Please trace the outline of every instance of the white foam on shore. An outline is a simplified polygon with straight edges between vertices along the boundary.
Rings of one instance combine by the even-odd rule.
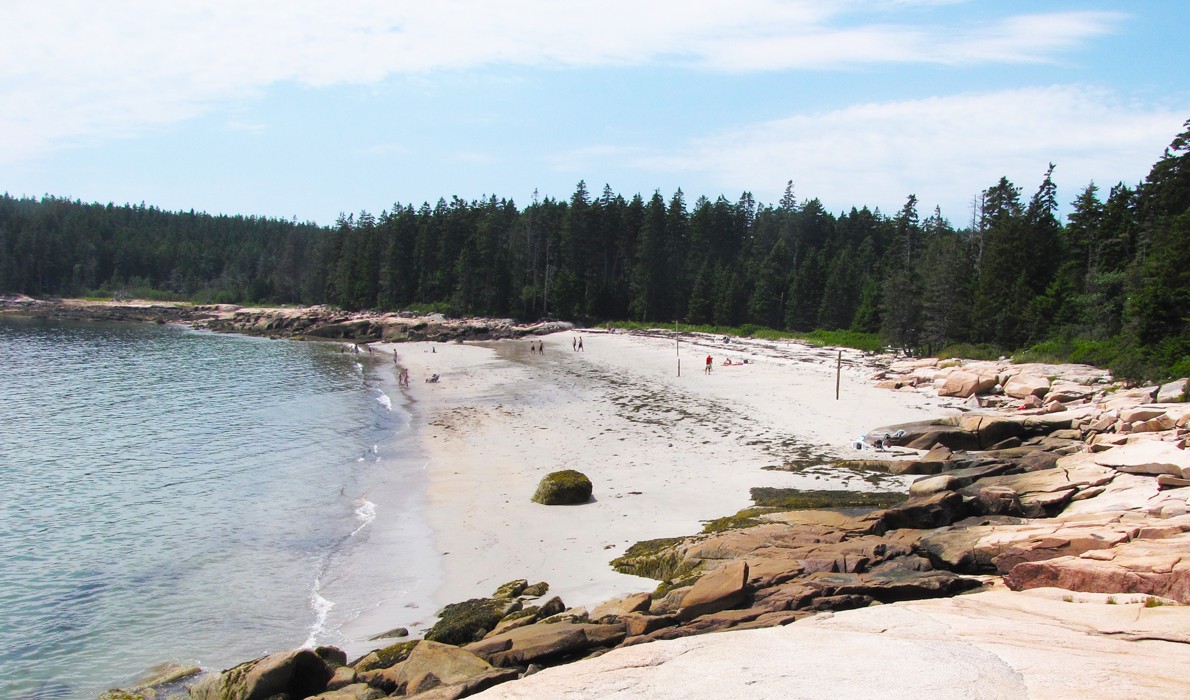
[[[315,579],[311,592],[309,604],[315,615],[315,619],[310,628],[310,634],[302,646],[306,648],[312,648],[317,645],[319,637],[327,632],[325,625],[329,614],[335,603],[320,595],[321,583],[321,573]]]
[[[360,523],[352,532],[351,537],[357,534],[376,519],[376,504],[370,501],[365,497],[361,497],[354,502],[355,507],[354,512]]]
[[[392,402],[390,397],[382,391],[376,388],[378,395],[376,399],[388,412],[392,412]]]

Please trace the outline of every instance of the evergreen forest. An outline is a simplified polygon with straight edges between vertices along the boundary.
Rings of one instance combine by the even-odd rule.
[[[759,204],[747,191],[737,199],[699,197],[691,203],[684,193],[624,196],[607,187],[595,194],[581,181],[568,200],[535,197],[526,207],[495,196],[468,202],[456,197],[417,207],[398,203],[383,213],[343,216],[331,227],[265,218],[165,211],[143,205],[90,204],[58,198],[0,198],[0,292],[45,296],[135,296],[211,303],[329,304],[348,309],[439,311],[453,315],[674,324],[797,331],[842,330],[878,335],[881,343],[921,353],[949,352],[973,357],[1017,352],[1019,357],[1087,362],[1110,367],[1120,376],[1140,379],[1190,375],[1190,120],[1141,183],[1084,187],[1060,222],[1052,165],[1032,192],[1002,178],[974,197],[969,221],[958,227],[935,210],[922,215],[912,194],[895,214],[862,207],[835,216],[816,199],[797,200],[792,182],[777,204]]]

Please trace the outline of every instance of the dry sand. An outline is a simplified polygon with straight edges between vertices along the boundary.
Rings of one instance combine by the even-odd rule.
[[[798,473],[763,469],[767,466],[821,464],[824,456],[860,456],[849,444],[870,428],[951,413],[938,399],[874,389],[859,352],[845,351],[840,400],[835,399],[836,351],[794,344],[753,341],[728,345],[708,336],[672,338],[583,331],[522,340],[481,343],[412,343],[378,346],[396,352],[413,379],[407,391],[428,458],[429,502],[426,511],[443,564],[443,584],[433,598],[437,605],[490,595],[498,585],[515,578],[544,581],[570,606],[589,606],[622,594],[653,589],[657,582],[614,572],[608,563],[638,540],[695,534],[706,520],[731,514],[750,505],[750,487],[905,490],[909,479],[888,477],[872,483],[853,473],[812,465]],[[594,485],[593,501],[582,506],[546,507],[529,500],[543,475],[563,468],[587,473]],[[702,369],[708,352],[715,360],[709,377]],[[544,340],[544,355],[529,353],[537,340]],[[585,352],[571,350],[576,336],[584,339]],[[430,610],[414,634],[435,621]],[[722,367],[727,356],[746,365]],[[442,377],[437,384],[424,382],[434,372]]]

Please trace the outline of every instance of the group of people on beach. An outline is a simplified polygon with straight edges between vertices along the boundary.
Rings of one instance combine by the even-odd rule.
[[[398,367],[398,372],[397,377],[399,386],[409,387],[410,376],[408,369]],[[392,358],[394,365],[397,365],[399,358],[398,352],[394,348]]]
[[[749,359],[744,359],[741,361],[734,361],[729,357],[722,362],[723,366],[732,366],[744,364],[744,365],[749,364]],[[712,372],[714,362],[712,356],[708,354],[705,361],[705,368],[704,373],[710,375]]]
[[[584,348],[582,336],[578,336],[572,339],[572,350],[577,352],[580,351],[585,351]]]
[[[530,346],[530,354],[544,354],[544,346],[543,341],[531,341]]]

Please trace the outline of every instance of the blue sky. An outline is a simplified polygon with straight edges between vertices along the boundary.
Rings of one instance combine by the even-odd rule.
[[[913,192],[924,217],[937,205],[955,225],[968,223],[972,197],[1006,176],[1030,196],[1053,161],[1062,209],[1093,179],[1105,191],[1118,181],[1136,185],[1190,116],[1190,54],[1183,35],[1190,26],[1190,1],[1156,0],[1132,2],[877,0],[602,1],[598,3],[354,0],[350,2],[160,0],[0,0],[0,191],[233,214],[257,215],[332,223],[338,215],[458,196],[469,200],[493,194],[527,205],[533,193],[567,199],[580,179],[596,194],[607,184],[625,196],[682,190],[691,205],[698,196],[737,198],[747,190],[763,203],[776,202],[791,179],[798,199],[818,198],[834,213],[865,205],[893,214]]]

